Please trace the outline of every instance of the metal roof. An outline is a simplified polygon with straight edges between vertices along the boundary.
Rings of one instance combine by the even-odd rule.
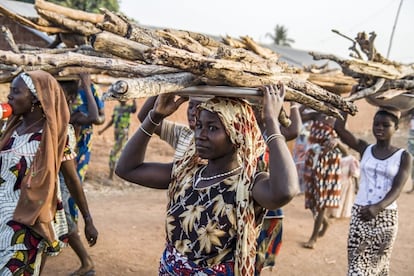
[[[35,18],[39,17],[37,12],[35,9],[33,4],[23,2],[6,0],[0,0],[0,5],[9,10],[12,12],[25,17]],[[53,42],[55,35],[50,36],[45,33],[29,27],[22,25],[24,28],[38,36],[49,43]]]

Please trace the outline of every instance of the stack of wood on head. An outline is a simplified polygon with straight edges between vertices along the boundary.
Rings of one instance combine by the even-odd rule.
[[[375,32],[371,32],[369,36],[364,32],[359,32],[354,39],[348,37],[335,30],[332,31],[344,37],[352,42],[351,51],[350,55],[351,59],[343,59],[333,55],[325,55],[314,53],[310,53],[315,60],[326,59],[336,62],[341,68],[343,73],[341,79],[346,81],[343,83],[352,84],[353,88],[350,95],[345,98],[350,101],[355,101],[360,99],[364,99],[369,103],[376,106],[396,108],[402,111],[402,115],[407,114],[414,108],[414,64],[404,64],[389,60],[381,55],[376,49],[374,43],[376,36]],[[353,83],[349,78],[354,79]],[[321,86],[326,85],[321,82]]]
[[[258,92],[257,87],[282,82],[286,88],[285,100],[298,102],[317,111],[340,118],[343,111],[353,115],[357,112],[356,106],[339,95],[331,92],[307,80],[309,74],[300,69],[279,61],[279,55],[267,48],[261,46],[247,36],[237,39],[226,37],[219,40],[201,33],[168,29],[154,29],[146,28],[121,15],[102,9],[102,15],[88,13],[37,0],[35,5],[39,18],[30,20],[1,9],[0,12],[20,23],[36,29],[56,34],[70,46],[70,37],[84,37],[89,44],[71,48],[47,49],[35,49],[16,46],[14,51],[0,51],[0,60],[3,65],[3,73],[0,77],[0,82],[6,82],[21,71],[39,69],[47,71],[59,78],[76,75],[80,72],[88,72],[92,75],[106,76],[106,81],[111,83],[109,90],[104,95],[106,99],[121,99],[138,98],[186,90],[189,96],[195,91],[207,93],[223,86],[224,95],[229,90],[233,96],[247,97]],[[93,78],[96,82],[100,83],[99,78]]]

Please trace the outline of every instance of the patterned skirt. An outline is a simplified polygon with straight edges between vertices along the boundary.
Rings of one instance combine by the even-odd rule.
[[[260,275],[262,269],[267,268],[273,268],[276,263],[276,257],[280,250],[282,244],[283,224],[283,218],[274,217],[276,218],[264,218],[263,224],[257,241],[257,248],[255,268],[255,275]]]
[[[234,275],[234,262],[228,262],[216,265],[212,267],[202,267],[198,265],[190,260],[185,256],[181,254],[171,245],[167,244],[163,254],[160,261],[159,276],[186,276],[201,275],[206,276],[210,275],[219,276],[229,276]]]
[[[398,232],[398,211],[395,209],[386,209],[382,211],[373,219],[369,221],[364,221],[360,219],[360,212],[363,206],[353,205],[348,241],[348,275],[356,276],[371,275],[389,275],[389,267],[392,248]]]
[[[340,176],[341,172],[340,165],[340,153],[338,149],[335,149],[323,154],[323,148],[318,146],[317,144],[312,144],[306,153],[305,170],[304,178],[305,182],[305,208],[311,210],[315,217],[322,209],[329,208],[338,208],[340,199],[341,189]]]

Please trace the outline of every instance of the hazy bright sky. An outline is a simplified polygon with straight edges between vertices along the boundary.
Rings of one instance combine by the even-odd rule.
[[[359,31],[363,31],[367,33],[374,31],[377,35],[375,42],[376,48],[383,56],[387,55],[390,40],[399,5],[401,0],[272,0],[209,0],[205,1],[189,0],[121,0],[121,11],[141,24],[167,28],[172,28],[222,36],[229,35],[235,37],[248,35],[257,41],[263,43],[271,43],[271,39],[265,34],[270,33],[274,34],[274,29],[277,24],[282,25],[288,30],[288,37],[296,40],[292,45],[296,49],[310,50],[335,54],[346,58],[350,55],[348,48],[352,45],[350,41],[332,32],[331,29],[335,29],[353,39]],[[404,0],[401,9],[395,31],[389,58],[393,60],[405,63],[414,63],[414,0]]]

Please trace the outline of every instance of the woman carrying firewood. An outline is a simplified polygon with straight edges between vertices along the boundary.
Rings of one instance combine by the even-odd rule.
[[[308,142],[307,150],[305,154],[304,182],[305,184],[305,208],[310,209],[312,213],[314,220],[313,228],[311,236],[307,242],[302,245],[306,248],[313,249],[318,239],[325,234],[329,225],[325,210],[339,207],[341,187],[340,184],[340,164],[341,152],[338,146],[339,141],[333,127],[334,126],[335,118],[319,112],[311,112],[303,115],[304,120],[312,120]]]
[[[398,225],[398,217],[397,200],[411,172],[412,166],[412,157],[405,149],[397,147],[391,144],[393,135],[398,128],[400,111],[380,108],[375,114],[372,127],[373,134],[376,140],[376,144],[369,144],[365,141],[357,138],[349,131],[345,127],[346,113],[345,120],[336,120],[335,129],[342,141],[361,154],[360,170],[360,182],[358,192],[352,210],[348,241],[348,275],[389,275],[389,267],[392,248],[397,235]]]
[[[199,273],[204,275],[254,275],[255,263],[257,228],[265,209],[276,209],[288,203],[298,191],[298,181],[294,163],[280,130],[276,115],[280,112],[285,94],[284,86],[263,86],[264,119],[266,122],[268,137],[266,141],[270,149],[270,159],[269,172],[256,173],[257,158],[264,152],[265,145],[251,107],[245,100],[232,98],[212,98],[198,105],[197,117],[193,143],[181,158],[172,163],[155,163],[143,162],[149,140],[158,123],[167,116],[173,113],[184,100],[174,100],[174,95],[160,95],[153,109],[127,144],[118,162],[116,173],[121,177],[131,182],[158,189],[168,189],[169,202],[167,207],[166,230],[166,247],[161,259],[159,271],[159,275],[178,275]]]

